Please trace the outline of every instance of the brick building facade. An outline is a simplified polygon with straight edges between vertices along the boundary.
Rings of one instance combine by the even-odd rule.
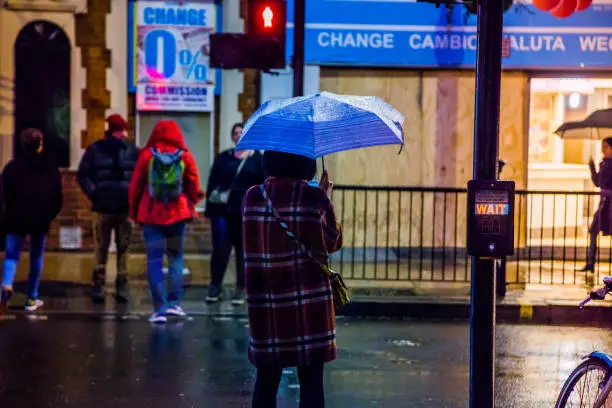
[[[15,108],[12,102],[16,99],[14,45],[19,34],[26,26],[40,22],[47,22],[65,33],[71,43],[69,118],[70,167],[62,169],[64,192],[64,207],[51,229],[47,246],[50,251],[61,251],[59,235],[61,227],[81,227],[81,251],[91,251],[93,246],[90,204],[76,183],[76,170],[84,149],[93,142],[103,137],[106,116],[111,113],[119,113],[127,117],[130,123],[130,137],[134,138],[134,98],[127,93],[127,0],[6,0],[0,8],[0,161],[3,166],[13,155],[13,139],[15,132]],[[205,220],[201,218],[189,226],[186,241],[186,253],[208,253],[210,249],[209,229]],[[143,246],[140,231],[134,233],[134,251],[141,251]]]

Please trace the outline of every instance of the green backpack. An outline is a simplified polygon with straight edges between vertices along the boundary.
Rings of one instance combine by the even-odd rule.
[[[185,166],[182,158],[183,150],[180,149],[172,153],[162,153],[151,147],[152,157],[149,163],[149,192],[152,199],[166,203],[179,198],[183,191],[183,175]]]

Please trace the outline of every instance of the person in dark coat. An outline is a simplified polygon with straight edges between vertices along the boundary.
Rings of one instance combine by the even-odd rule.
[[[604,236],[610,236],[612,233],[612,137],[608,137],[602,141],[602,147],[603,159],[600,164],[598,172],[592,159],[588,162],[592,180],[596,187],[600,187],[600,201],[598,209],[595,213],[589,230],[590,236],[590,241],[587,256],[587,265],[581,270],[584,272],[593,272],[596,259],[598,234],[601,232]]]
[[[212,232],[213,250],[211,261],[211,280],[208,294],[206,300],[210,302],[218,302],[222,293],[222,285],[232,248],[235,250],[236,262],[236,283],[232,301],[233,305],[240,305],[244,303],[244,260],[242,254],[242,227],[241,208],[243,199],[248,189],[263,182],[265,177],[262,165],[262,155],[258,151],[246,152],[230,149],[221,153],[214,161],[208,181],[206,207],[205,216],[210,219]],[[237,122],[232,129],[232,142],[237,143],[242,135],[243,125]]]
[[[60,212],[63,202],[61,176],[57,167],[42,154],[44,147],[42,131],[31,128],[23,131],[20,136],[20,142],[23,154],[7,164],[2,173],[2,196],[4,207],[6,239],[6,255],[3,267],[2,288],[0,298],[0,312],[6,311],[9,301],[13,294],[13,285],[21,250],[27,235],[30,239],[30,266],[28,284],[28,295],[25,307],[26,311],[35,311],[44,305],[39,296],[38,290],[43,266],[45,240],[51,223]]]
[[[253,187],[247,192],[243,205],[243,228],[246,280],[246,296],[249,325],[249,360],[258,369],[252,404],[252,408],[268,408],[276,406],[276,396],[284,367],[297,367],[301,390],[300,408],[324,408],[323,365],[337,357],[336,344],[335,314],[330,280],[319,264],[327,264],[329,254],[338,251],[342,245],[342,233],[336,219],[333,206],[329,198],[331,185],[325,172],[318,187],[307,183],[316,175],[316,160],[296,155],[265,151],[263,164],[268,177],[263,185]],[[309,249],[316,262],[301,251],[295,239]],[[287,226],[288,232],[281,225],[281,221],[275,217],[270,202]]]
[[[77,178],[80,187],[92,203],[94,244],[95,248],[95,266],[92,275],[92,297],[95,302],[105,302],[105,289],[106,267],[112,231],[115,233],[117,258],[116,299],[125,303],[128,299],[127,276],[127,255],[132,232],[132,225],[129,219],[128,189],[138,156],[138,150],[134,144],[127,140],[127,121],[116,113],[107,118],[108,129],[104,138],[90,145],[85,152],[78,169]]]

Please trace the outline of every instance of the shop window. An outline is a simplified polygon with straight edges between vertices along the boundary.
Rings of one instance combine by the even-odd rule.
[[[60,27],[47,21],[35,21],[25,26],[19,33],[14,45],[15,81],[14,119],[15,117],[14,150],[15,157],[20,155],[19,135],[24,129],[33,127],[38,128],[45,134],[45,153],[52,157],[60,167],[70,167],[70,127],[71,123],[70,84],[71,46],[68,37]]]
[[[553,133],[564,122],[584,120],[587,116],[596,110],[612,107],[612,79],[593,78],[589,79],[557,78],[536,78],[531,80],[531,88],[529,118],[529,164],[553,164],[559,167],[581,165],[586,165],[590,158],[599,159],[600,141],[596,140],[564,140]]]

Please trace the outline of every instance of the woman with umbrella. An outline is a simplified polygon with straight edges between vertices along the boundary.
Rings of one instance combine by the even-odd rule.
[[[598,172],[592,159],[588,162],[593,183],[600,188],[600,203],[589,229],[590,240],[587,255],[587,263],[581,272],[593,272],[596,260],[597,246],[597,239],[600,232],[605,236],[612,235],[612,139],[610,135],[612,131],[612,109],[602,109],[591,113],[584,121],[567,122],[561,125],[554,133],[565,139],[596,140],[605,135],[601,143],[603,158]]]
[[[307,184],[316,174],[316,161],[303,156],[271,151],[264,153],[264,168],[268,178],[264,184],[250,189],[244,200],[244,245],[250,329],[249,358],[258,370],[253,399],[253,408],[268,408],[276,406],[276,395],[284,367],[297,367],[301,388],[301,407],[324,407],[323,378],[323,364],[336,359],[335,328],[335,317],[329,278],[297,247],[268,206],[268,200],[281,215],[297,240],[307,246],[320,262],[326,262],[329,254],[340,249],[342,243],[340,231],[329,196],[332,187],[325,174],[318,189]]]
[[[342,236],[330,198],[331,184],[325,171],[318,186],[313,186],[309,183],[316,175],[316,158],[339,151],[369,146],[404,143],[401,125],[404,117],[378,98],[345,96],[323,93],[314,96],[266,102],[247,122],[237,150],[264,150],[263,163],[267,179],[262,185],[253,187],[247,192],[243,204],[243,227],[246,287],[249,324],[249,360],[258,369],[252,404],[253,408],[274,408],[283,367],[297,367],[300,384],[300,408],[321,408],[325,407],[323,380],[324,364],[337,358],[334,298],[329,276],[325,272],[329,255],[342,247]]]
[[[589,167],[593,183],[600,188],[600,204],[594,216],[589,230],[590,234],[590,241],[587,256],[587,265],[581,270],[585,272],[593,272],[596,259],[598,234],[602,232],[604,236],[608,236],[612,235],[612,137],[608,137],[603,140],[601,145],[603,157],[597,172],[593,159],[589,160]]]

